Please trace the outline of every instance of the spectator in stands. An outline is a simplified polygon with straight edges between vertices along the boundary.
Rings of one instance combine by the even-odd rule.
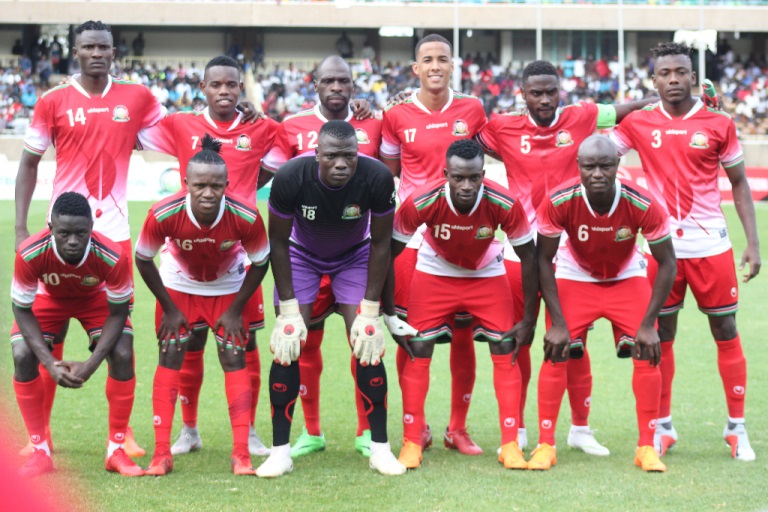
[[[336,43],[336,47],[337,51],[341,57],[347,59],[352,58],[354,53],[353,48],[353,43],[344,30],[339,38]]]

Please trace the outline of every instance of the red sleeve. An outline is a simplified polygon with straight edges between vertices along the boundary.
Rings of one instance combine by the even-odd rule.
[[[151,209],[142,228],[136,244],[135,255],[137,259],[148,260],[152,260],[157,254],[165,243],[166,235],[160,224],[155,217],[154,213]]]
[[[154,96],[148,88],[142,86],[141,89],[145,97],[144,101],[146,106],[146,110],[143,117],[141,127],[147,127],[152,126],[159,122],[166,114],[166,110]]]
[[[173,114],[161,119],[156,125],[141,129],[138,135],[139,143],[139,149],[148,150],[152,150],[178,157],[177,144],[175,138],[175,130],[176,132],[175,122],[180,114]]]
[[[16,255],[12,280],[11,291],[12,300],[15,305],[22,308],[31,308],[38,289],[38,277],[36,272],[32,265],[23,259],[20,249]]]
[[[131,265],[129,256],[122,252],[120,258],[107,277],[105,284],[108,302],[116,304],[121,304],[130,301],[133,291],[133,284],[131,272]]]
[[[719,154],[719,158],[724,168],[732,167],[741,163],[744,161],[744,154],[736,132],[736,128],[734,122],[729,118],[726,127],[726,133]]]
[[[649,208],[645,211],[640,224],[640,228],[645,239],[651,244],[658,243],[670,237],[670,226],[669,215],[664,208],[654,201],[650,203]]]
[[[241,243],[249,259],[254,265],[261,266],[267,263],[269,259],[270,249],[264,224],[261,215],[258,215],[253,223],[249,224],[247,229],[241,240]]]
[[[561,235],[565,229],[564,224],[560,218],[561,208],[556,207],[551,200],[548,198],[537,211],[537,231],[544,236],[551,237],[553,238]]]
[[[392,237],[396,240],[405,243],[409,241],[420,225],[424,223],[421,213],[415,206],[411,196],[404,201],[396,212],[394,219],[393,232]]]
[[[481,145],[487,151],[491,151],[499,155],[499,149],[496,134],[499,116],[497,116],[485,125],[478,135],[478,139]]]
[[[511,245],[514,246],[522,245],[532,240],[533,236],[530,224],[520,201],[516,201],[509,210],[505,210],[505,213],[501,227],[507,236]]]
[[[29,152],[38,155],[43,155],[48,147],[52,144],[55,124],[52,113],[53,105],[53,101],[50,95],[41,98],[36,105],[33,113],[31,124],[28,126],[24,140],[24,149]]]
[[[472,131],[471,136],[478,134],[488,122],[481,100],[475,100],[477,104],[475,109],[473,111],[473,118],[471,126]]]
[[[284,164],[294,156],[293,148],[289,140],[286,128],[284,124],[279,124],[276,128],[274,137],[274,141],[270,150],[262,160],[262,166],[266,169],[274,173]]]
[[[382,124],[382,130],[380,152],[382,157],[389,158],[399,158],[401,154],[401,141],[397,135],[396,116],[392,108],[384,113]]]

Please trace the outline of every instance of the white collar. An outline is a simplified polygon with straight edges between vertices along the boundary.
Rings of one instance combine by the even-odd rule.
[[[428,108],[418,99],[418,95],[421,90],[421,87],[412,93],[411,98],[413,102],[418,108],[431,115],[432,111]],[[454,97],[454,93],[452,89],[449,88],[449,98],[446,104],[440,111],[441,114],[446,111],[450,106]]]
[[[55,238],[51,232],[51,240],[55,255],[60,262],[66,265],[71,266],[78,268],[83,265],[87,258],[89,254],[91,246],[91,242],[92,238],[89,238],[84,254],[80,262],[74,265],[67,262],[61,257],[57,249],[56,245]]]
[[[447,181],[444,186],[446,200],[451,211],[458,216],[464,215],[457,211],[452,203],[449,185]],[[480,204],[484,190],[484,184],[481,184],[475,203],[473,207],[467,215],[467,216],[471,216],[476,211]]]
[[[611,207],[609,211],[605,216],[609,217],[613,214],[617,207],[620,199],[622,187],[621,183],[617,177],[615,180],[616,187],[615,188],[615,196]],[[587,192],[583,184],[580,185],[583,199],[589,211],[593,217],[597,218],[597,216],[593,210],[590,204],[587,196]]]
[[[186,196],[186,209],[187,215],[190,220],[197,228],[202,229],[202,228],[194,216],[191,205],[191,195],[188,193]],[[216,220],[206,229],[211,229],[215,227],[220,221],[223,216],[225,208],[225,196],[222,196],[220,205],[220,209],[217,216]]]
[[[77,90],[82,94],[88,98],[91,98],[91,96],[82,86],[78,81],[78,79],[82,74],[76,74],[71,78],[69,83]],[[112,76],[107,74],[108,82],[106,87],[101,95],[101,98],[104,98],[111,88],[113,81]]]
[[[227,131],[231,131],[237,128],[240,123],[241,119],[244,115],[238,111],[236,116],[229,127],[228,126]],[[214,128],[218,129],[218,126],[214,120],[210,117],[209,108],[210,107],[206,107],[203,111],[203,115],[207,122]]]

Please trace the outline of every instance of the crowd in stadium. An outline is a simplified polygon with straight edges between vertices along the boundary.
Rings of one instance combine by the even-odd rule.
[[[760,56],[743,63],[727,49],[716,57],[711,67],[727,110],[735,119],[741,135],[768,134],[768,90],[766,86],[766,59]],[[58,57],[54,52],[50,60],[47,55],[37,60],[34,72],[29,58],[22,56],[17,66],[0,68],[0,128],[12,131],[16,120],[16,133],[23,133],[38,98],[51,86],[52,66],[56,70]],[[462,91],[480,98],[488,115],[510,111],[524,106],[519,84],[522,70],[503,66],[492,54],[478,54],[465,56],[462,62]],[[203,109],[206,101],[199,87],[201,70],[197,67],[156,69],[149,60],[142,64],[125,58],[123,68],[116,60],[114,74],[118,77],[145,84],[171,112]],[[277,120],[315,104],[316,98],[312,83],[312,69],[297,69],[291,63],[269,67],[263,62],[255,68],[255,99],[269,116]],[[562,103],[566,105],[587,98],[598,103],[614,103],[619,84],[618,79],[619,65],[616,59],[573,58],[569,58],[557,64],[562,77]],[[353,66],[355,82],[355,97],[368,100],[375,110],[383,110],[389,98],[402,91],[412,91],[418,87],[418,79],[410,72],[410,64],[363,61]],[[653,95],[651,61],[639,66],[629,65],[626,71],[626,94],[630,101]]]

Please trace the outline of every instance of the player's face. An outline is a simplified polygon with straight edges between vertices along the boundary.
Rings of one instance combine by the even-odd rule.
[[[522,94],[529,112],[538,125],[549,126],[554,119],[555,115],[560,99],[560,89],[559,78],[551,75],[536,75],[529,76],[523,88]]]
[[[692,85],[695,80],[695,74],[692,70],[692,64],[690,58],[685,55],[670,55],[659,57],[655,63],[655,73],[653,76],[653,84],[663,101],[670,104],[678,104],[691,99],[691,93]]]
[[[448,160],[445,172],[445,176],[448,182],[451,196],[451,201],[456,208],[463,213],[469,211],[475,204],[485,173],[483,167],[484,163],[483,158],[479,156],[471,160],[466,160],[454,155]]]
[[[314,83],[321,105],[330,112],[335,113],[343,113],[345,118],[349,107],[348,107],[353,88],[352,78],[348,66],[343,62],[336,60],[328,60],[317,71],[317,78]]]
[[[82,75],[99,77],[108,75],[114,56],[113,38],[109,32],[97,30],[86,30],[77,36],[73,55],[79,60]]]
[[[355,136],[347,139],[339,139],[323,133],[319,138],[316,153],[316,158],[319,163],[319,175],[322,182],[330,188],[340,188],[346,185],[355,174],[358,158],[358,145]]]
[[[92,231],[93,222],[90,218],[83,216],[58,215],[51,218],[49,225],[51,232],[55,242],[57,251],[63,260],[70,264],[77,264],[82,260]]]
[[[619,161],[618,156],[614,153],[608,152],[598,147],[594,147],[587,151],[581,152],[577,158],[582,183],[589,194],[595,196],[609,194],[614,191],[614,187]]]
[[[185,180],[190,196],[192,211],[199,223],[207,223],[213,222],[218,214],[223,195],[228,183],[226,166],[222,164],[211,164],[196,162],[191,162],[187,168],[187,176]]]
[[[235,114],[238,101],[243,87],[238,69],[228,66],[213,66],[205,72],[204,79],[201,83],[200,86],[205,95],[212,117],[218,120],[228,120],[233,118]]]
[[[416,59],[412,66],[413,73],[419,78],[421,88],[431,92],[441,92],[449,88],[454,66],[452,61],[450,45],[440,42],[429,42],[421,45],[417,54]]]

